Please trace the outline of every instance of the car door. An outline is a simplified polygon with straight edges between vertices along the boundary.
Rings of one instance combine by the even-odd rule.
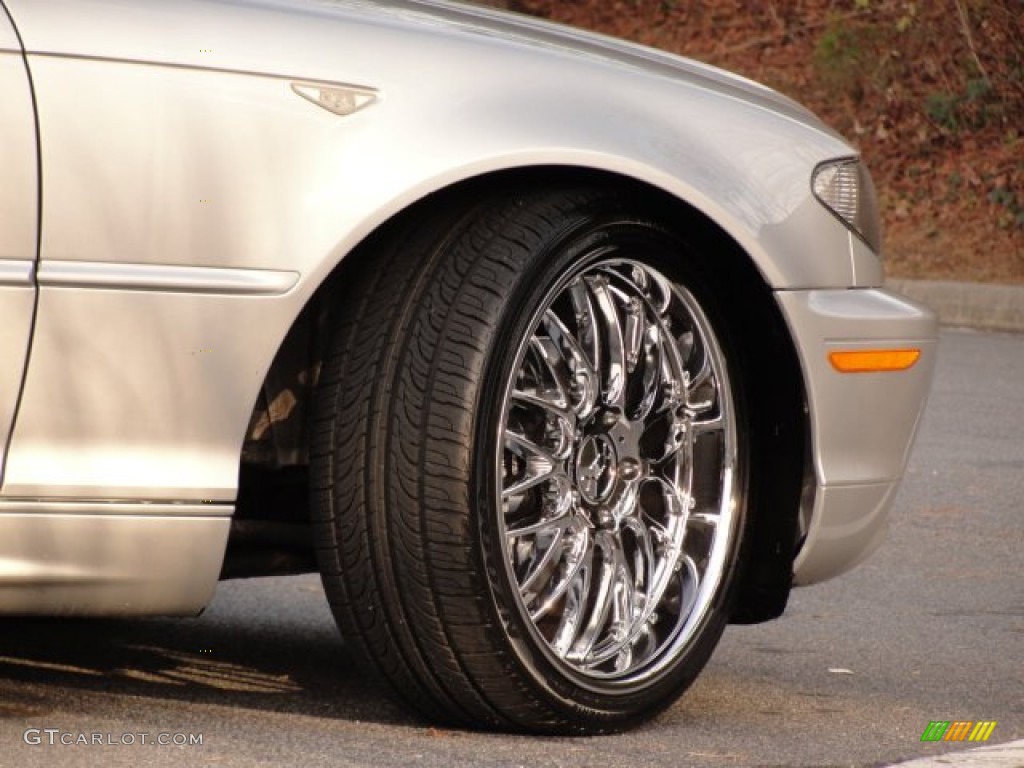
[[[3,0],[20,37],[31,78],[38,125],[40,208],[36,311],[22,393],[9,439],[0,504],[12,499],[146,502],[141,513],[153,514],[152,501],[173,501],[172,515],[191,515],[194,501],[209,515],[230,515],[236,492],[242,443],[267,366],[305,299],[295,284],[338,239],[324,226],[322,243],[309,244],[310,218],[302,208],[317,174],[323,173],[318,147],[302,138],[311,134],[324,146],[335,143],[334,116],[295,92],[288,79],[243,73],[230,60],[217,67],[202,67],[210,41],[235,39],[239,6],[223,3],[105,2],[101,0]]]
[[[32,325],[35,296],[34,276],[38,236],[38,160],[34,110],[30,84],[20,42],[7,12],[0,3],[0,151],[0,362],[0,479],[2,474],[11,427],[19,399]]]

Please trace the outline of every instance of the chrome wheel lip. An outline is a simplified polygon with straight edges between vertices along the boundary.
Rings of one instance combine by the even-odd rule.
[[[683,655],[699,636],[719,593],[738,536],[736,407],[722,349],[705,314],[692,294],[646,263],[606,248],[581,260],[552,286],[537,306],[519,343],[502,398],[496,445],[497,510],[503,563],[517,609],[538,649],[571,680],[600,694],[651,683]],[[654,403],[673,394],[643,395],[629,415],[626,411],[637,350],[657,348],[658,316],[687,318],[693,329],[688,355],[700,350],[709,371],[720,423],[712,429],[721,439],[717,501],[713,509],[692,511],[695,429],[683,430],[689,461],[675,467],[672,493],[665,493],[665,508],[677,506],[665,532],[645,523],[641,498],[648,484],[664,482],[640,447]],[[563,392],[520,392],[516,385],[528,356],[558,355],[558,347],[581,358],[582,380]],[[544,457],[510,437],[510,418],[514,407],[543,411],[557,426]],[[509,525],[510,499],[532,492],[550,492],[554,501],[547,529]],[[661,354],[676,360],[644,365],[674,371],[674,377],[659,383],[669,391],[693,386],[677,339],[668,344]],[[699,562],[684,550],[688,525],[708,525],[710,542]],[[579,319],[573,328],[550,317],[559,301],[589,306],[588,322]],[[644,295],[631,297],[615,286],[584,291],[627,271],[644,287],[624,281]],[[505,468],[510,455],[539,474],[509,481]],[[597,338],[601,316],[606,324],[613,315],[620,317],[615,340]],[[533,571],[518,566],[522,539],[531,539]],[[557,628],[541,627],[554,603],[560,605]],[[670,601],[690,606],[672,614]],[[667,619],[672,626],[651,629]],[[656,340],[645,347],[645,334]]]

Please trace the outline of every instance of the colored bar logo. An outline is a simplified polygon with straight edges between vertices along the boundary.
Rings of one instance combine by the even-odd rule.
[[[988,740],[998,721],[930,721],[921,737],[921,742],[954,741],[966,741],[983,742]]]

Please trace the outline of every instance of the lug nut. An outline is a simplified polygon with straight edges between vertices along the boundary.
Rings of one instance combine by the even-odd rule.
[[[619,475],[623,480],[630,481],[637,479],[640,475],[641,471],[641,465],[637,460],[630,458],[625,458],[620,461],[619,466]]]

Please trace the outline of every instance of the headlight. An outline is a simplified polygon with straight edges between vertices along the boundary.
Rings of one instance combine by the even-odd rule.
[[[812,180],[812,188],[815,196],[820,202],[866,242],[876,254],[881,254],[881,230],[875,190],[870,174],[857,158],[846,158],[821,164],[815,169]]]

